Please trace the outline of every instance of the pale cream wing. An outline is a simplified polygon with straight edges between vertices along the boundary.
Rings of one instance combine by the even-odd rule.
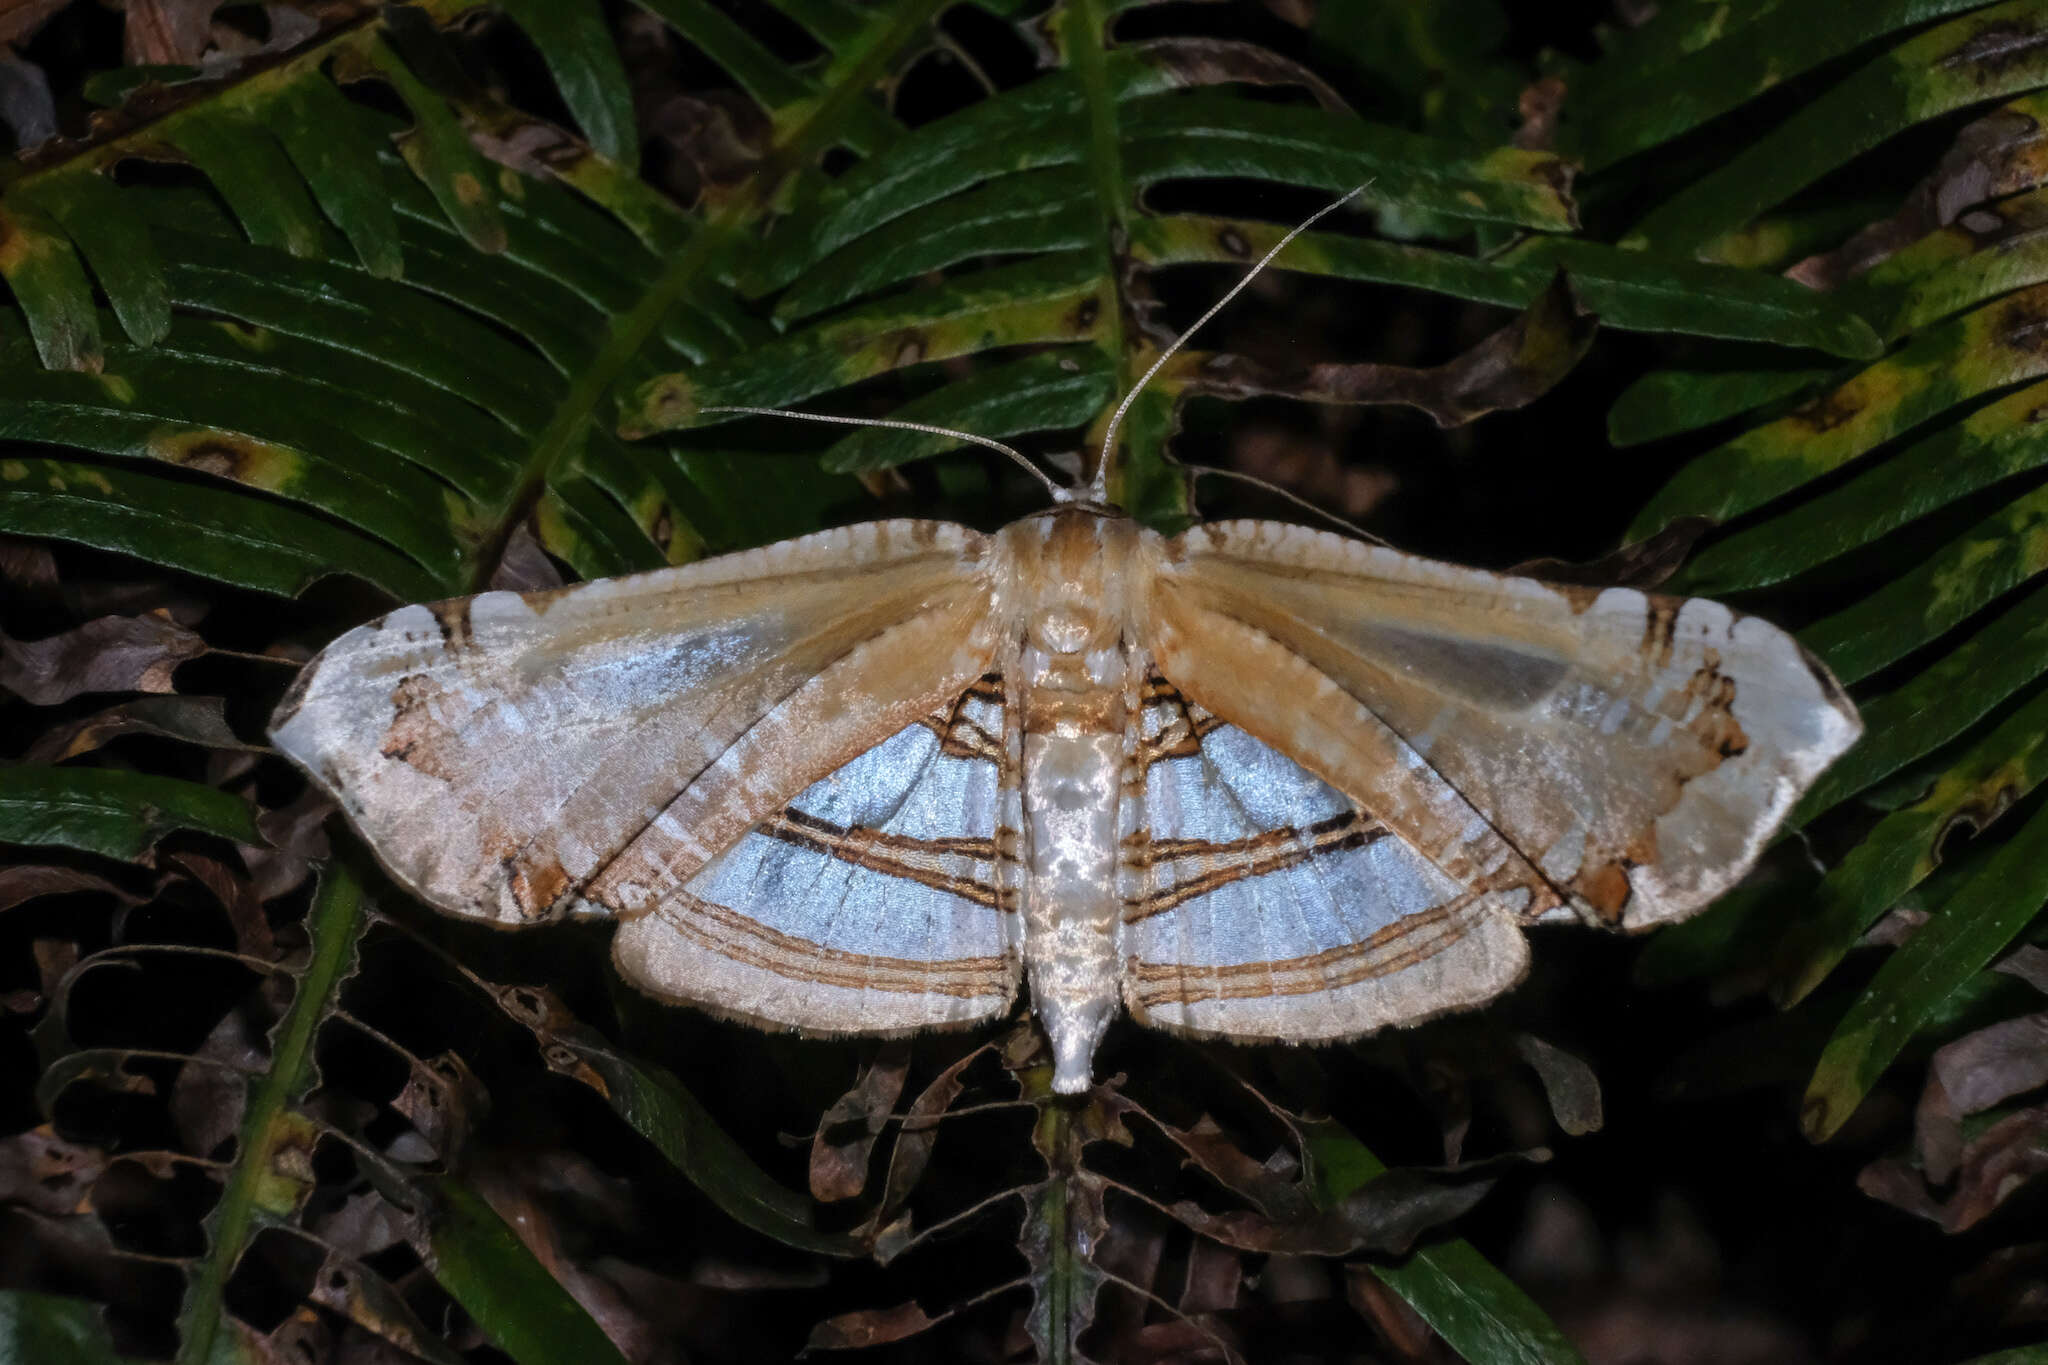
[[[1526,889],[1486,890],[1464,886],[1354,801],[1246,731],[1189,702],[1164,678],[1155,678],[1145,697],[1123,801],[1119,949],[1122,994],[1135,1019],[1178,1032],[1253,1040],[1303,1041],[1347,1037],[1478,1005],[1514,985],[1527,965],[1528,947],[1515,916],[1530,897]]]
[[[1632,929],[1680,917],[1702,906],[1745,874],[1795,799],[1861,732],[1856,712],[1826,670],[1781,629],[1709,601],[1555,585],[1436,562],[1325,533],[1266,521],[1209,524],[1154,546],[1144,608],[1160,669],[1190,696],[1256,734],[1371,810],[1453,876],[1472,887],[1529,886],[1527,917],[1565,900],[1580,913]]]
[[[691,565],[531,594],[496,592],[435,605],[405,607],[341,637],[311,662],[271,722],[275,744],[335,797],[395,878],[444,910],[511,926],[557,917],[573,907],[638,913],[653,907],[652,888],[675,885],[819,778],[955,699],[985,672],[996,648],[986,539],[959,526],[902,521],[862,524]]]
[[[1020,811],[1017,763],[1006,749],[1002,679],[989,674],[952,704],[867,750],[816,783],[689,878],[658,896],[653,910],[623,925],[614,941],[614,957],[625,977],[654,994],[757,1024],[796,1026],[811,1032],[872,1034],[964,1025],[1008,1011],[1019,981]]]

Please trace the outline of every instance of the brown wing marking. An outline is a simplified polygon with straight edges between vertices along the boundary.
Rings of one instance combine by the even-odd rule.
[[[1125,899],[1124,923],[1133,923],[1170,910],[1232,882],[1267,875],[1324,854],[1358,848],[1391,833],[1385,827],[1357,810],[1301,828],[1281,827],[1229,842],[1187,838],[1154,839],[1145,828],[1134,832],[1123,840],[1123,866],[1135,870],[1169,869],[1184,875],[1142,896]]]
[[[740,964],[768,971],[785,980],[851,989],[914,995],[931,994],[970,998],[1009,993],[1011,966],[1005,957],[997,956],[931,961],[855,953],[831,948],[769,928],[741,913],[682,892],[652,916],[689,942]]]
[[[1139,696],[1141,710],[1165,712],[1166,719],[1155,732],[1134,734],[1130,764],[1126,773],[1126,788],[1141,784],[1144,774],[1160,762],[1175,758],[1193,757],[1199,755],[1201,738],[1225,723],[1216,716],[1190,701],[1170,682],[1155,670],[1149,672]]]
[[[1131,961],[1126,970],[1126,993],[1132,1004],[1144,1008],[1212,1000],[1238,1000],[1314,994],[1397,973],[1449,950],[1482,917],[1477,911],[1482,893],[1469,891],[1450,903],[1404,918],[1361,941],[1290,959],[1210,966],[1196,964]]]
[[[930,839],[845,827],[809,815],[792,806],[760,827],[761,832],[782,841],[824,853],[840,861],[886,875],[930,886],[974,903],[1009,912],[1017,908],[1018,891],[1015,887],[991,885],[983,880],[947,871],[947,864],[957,859],[992,864],[1014,861],[1019,855],[1017,831],[1000,827],[993,838],[966,837]]]

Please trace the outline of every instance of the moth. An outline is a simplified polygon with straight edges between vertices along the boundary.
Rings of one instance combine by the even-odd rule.
[[[1297,1042],[1345,1039],[1479,1005],[1514,985],[1528,967],[1525,926],[1560,919],[1638,930],[1695,912],[1745,874],[1795,799],[1860,733],[1855,710],[1823,666],[1780,628],[1712,602],[1555,584],[1432,561],[1327,532],[1269,521],[1224,521],[1163,537],[1092,496],[1068,495],[993,534],[926,520],[868,522],[688,565],[552,590],[407,606],[342,636],[308,664],[272,720],[275,744],[332,795],[398,883],[442,910],[511,928],[588,915],[619,919],[612,953],[623,976],[653,995],[761,1026],[843,1036],[964,1027],[1005,1015],[1026,979],[1065,1093],[1088,1089],[1096,1047],[1120,1008],[1144,1024],[1196,1037]]]

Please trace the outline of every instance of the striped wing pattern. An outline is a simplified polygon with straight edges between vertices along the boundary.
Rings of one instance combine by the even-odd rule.
[[[964,1025],[1006,1012],[1018,985],[1017,903],[1021,887],[1017,769],[1008,749],[1001,679],[990,674],[946,709],[902,730],[813,785],[718,856],[652,911],[620,928],[614,954],[626,976],[658,995],[752,1022],[824,1032],[878,1033]]]
[[[1123,802],[1121,836],[1123,996],[1130,1011],[1143,1022],[1180,1032],[1248,1039],[1340,1038],[1469,1006],[1511,987],[1526,967],[1527,948],[1513,917],[1528,893],[1467,888],[1350,799],[1236,726],[1223,723],[1155,675],[1145,690]]]

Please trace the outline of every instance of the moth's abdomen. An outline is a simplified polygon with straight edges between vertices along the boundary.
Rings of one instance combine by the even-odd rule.
[[[1118,1009],[1115,928],[1121,901],[1117,890],[1119,797],[1125,764],[1127,658],[1120,647],[1080,655],[1052,654],[1026,643],[1021,655],[1022,787],[1028,870],[1025,898],[1025,960],[1034,1001],[1055,1054],[1054,1089],[1073,1094],[1089,1087],[1094,1049]]]

